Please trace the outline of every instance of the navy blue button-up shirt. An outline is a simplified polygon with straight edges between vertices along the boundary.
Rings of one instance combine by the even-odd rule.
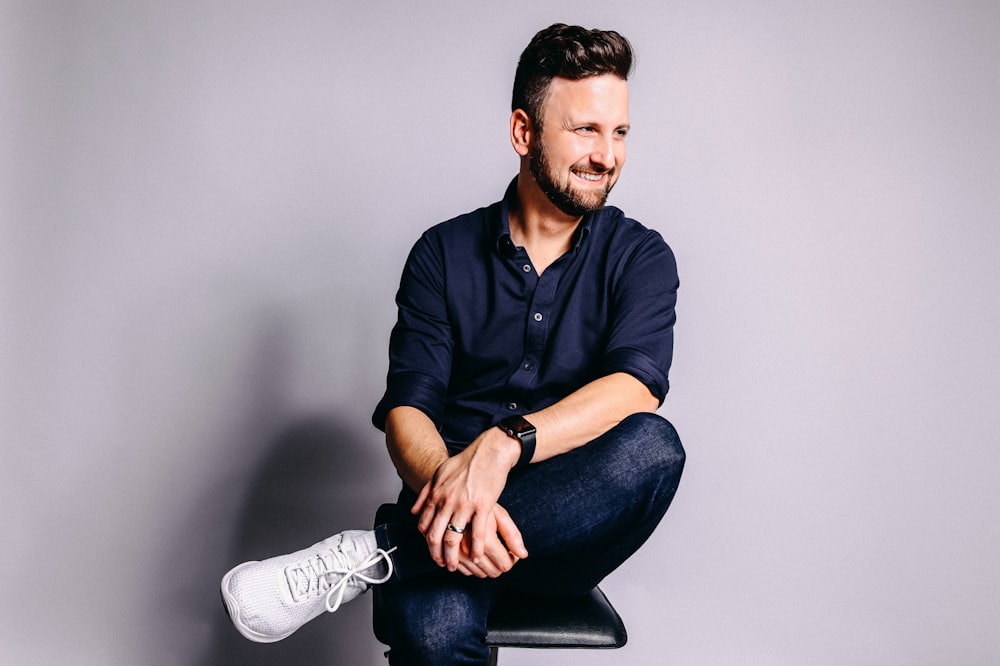
[[[420,409],[433,420],[453,454],[505,416],[535,412],[554,403],[593,380],[621,371],[639,379],[661,403],[668,392],[678,280],[674,255],[658,233],[625,216],[611,205],[584,217],[575,233],[571,249],[538,275],[524,249],[513,244],[509,233],[508,210],[516,191],[514,181],[502,201],[435,226],[421,236],[408,257],[397,296],[398,320],[391,333],[387,388],[373,415],[373,424],[382,430],[389,410],[404,405]]]

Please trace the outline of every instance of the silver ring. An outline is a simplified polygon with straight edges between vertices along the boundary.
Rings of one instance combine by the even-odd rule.
[[[465,528],[461,528],[457,527],[452,524],[448,524],[447,527],[448,530],[454,532],[458,534],[463,534],[465,530]]]

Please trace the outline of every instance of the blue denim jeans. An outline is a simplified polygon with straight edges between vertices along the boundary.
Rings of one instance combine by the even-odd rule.
[[[375,529],[381,548],[398,547],[393,555],[394,579],[382,586],[383,612],[389,628],[390,664],[407,666],[487,664],[489,651],[485,642],[487,614],[497,595],[568,597],[584,595],[646,542],[666,511],[677,489],[686,456],[673,426],[655,414],[635,414],[589,444],[512,474],[499,500],[519,528],[530,556],[496,579],[480,579],[442,570],[430,558],[425,540],[416,529],[416,518],[408,513],[416,495],[405,486],[400,495],[394,520]]]

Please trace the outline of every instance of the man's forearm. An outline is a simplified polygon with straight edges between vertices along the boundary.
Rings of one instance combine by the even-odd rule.
[[[429,417],[417,408],[402,406],[390,410],[387,416],[385,425],[386,439],[389,455],[401,478],[417,494],[431,478],[440,464],[449,457],[443,440]]]
[[[556,403],[542,410],[525,416],[536,428],[536,449],[532,462],[539,462],[566,452],[583,445],[608,431],[628,416],[641,412],[655,412],[659,402],[641,382],[627,373],[616,373],[593,381]]]

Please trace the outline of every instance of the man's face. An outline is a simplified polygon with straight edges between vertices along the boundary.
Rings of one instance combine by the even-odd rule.
[[[542,129],[530,146],[530,171],[540,188],[554,205],[567,215],[580,216],[603,207],[625,161],[625,137],[629,129],[627,84],[623,79],[610,74],[578,80],[557,78],[552,81],[542,109]]]

